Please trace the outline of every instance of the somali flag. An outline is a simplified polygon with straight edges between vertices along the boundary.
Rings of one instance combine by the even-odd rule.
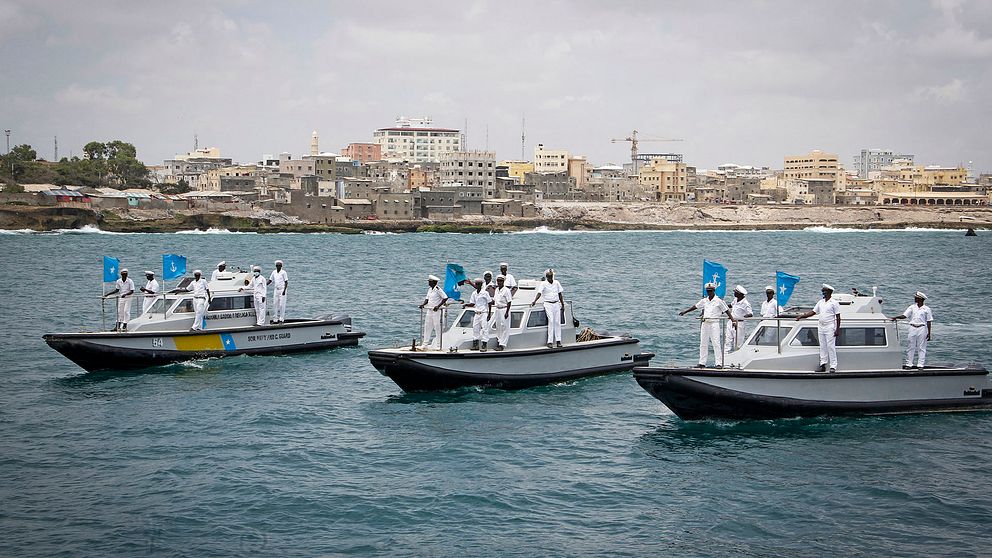
[[[443,290],[448,298],[455,300],[461,300],[461,294],[458,287],[467,279],[464,269],[461,265],[449,263],[446,266],[445,278]]]
[[[172,280],[183,276],[186,272],[187,261],[185,256],[170,254],[165,254],[163,257],[163,280]]]
[[[704,259],[703,265],[702,296],[706,297],[705,287],[706,283],[715,283],[715,296],[723,298],[726,294],[726,284],[727,268],[721,264]]]
[[[103,282],[114,282],[119,278],[120,266],[119,259],[107,256],[103,256]]]
[[[788,274],[777,270],[776,277],[776,292],[777,304],[784,308],[792,294],[795,286],[800,281],[800,277]]]

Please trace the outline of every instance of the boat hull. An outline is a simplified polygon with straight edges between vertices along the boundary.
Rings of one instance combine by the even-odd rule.
[[[79,333],[49,334],[42,336],[48,345],[87,371],[110,370],[132,370],[203,358],[243,355],[277,355],[329,349],[342,346],[355,346],[365,333],[351,331],[350,325],[341,320],[296,320],[273,326],[238,327],[191,332]]]
[[[448,390],[471,386],[504,389],[521,389],[598,375],[630,371],[636,366],[647,364],[653,354],[639,352],[638,339],[622,339],[577,343],[558,348],[543,348],[486,352],[466,351],[452,353],[411,351],[407,349],[390,349],[369,351],[369,357],[373,366],[407,392]]]
[[[690,369],[637,367],[634,371],[635,380],[683,420],[722,419],[732,420],[855,415],[874,415],[958,411],[992,410],[992,387],[986,370],[979,368],[938,368],[915,371],[900,370],[840,373],[816,373],[737,371],[711,371]]]

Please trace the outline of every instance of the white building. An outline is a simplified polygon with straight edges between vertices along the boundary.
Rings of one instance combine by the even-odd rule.
[[[461,131],[456,129],[434,127],[431,118],[411,118],[401,117],[396,120],[396,126],[378,129],[373,132],[372,142],[381,146],[383,159],[399,159],[416,163],[439,162],[443,154],[462,151],[463,139]]]
[[[496,197],[495,178],[496,157],[495,152],[485,151],[465,151],[442,154],[439,173],[442,186],[458,184],[467,187],[481,187],[485,198],[490,199]]]
[[[545,149],[544,144],[538,144],[534,150],[534,172],[541,173],[551,173],[564,172],[568,174],[570,154],[567,150],[553,150]]]

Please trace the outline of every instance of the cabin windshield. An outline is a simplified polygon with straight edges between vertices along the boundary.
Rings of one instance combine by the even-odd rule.
[[[887,346],[885,327],[842,327],[836,343],[837,347],[870,346]],[[812,327],[803,327],[790,344],[794,346],[819,346],[817,329]]]
[[[778,327],[770,326],[760,326],[757,331],[748,344],[755,346],[777,346],[780,341],[786,338],[791,329],[791,326],[782,326]]]
[[[510,316],[510,328],[515,329],[519,328],[522,322],[524,311],[511,311]]]
[[[235,296],[231,297],[214,297],[211,301],[209,307],[209,311],[235,310],[244,309],[253,307],[252,302],[252,296]]]
[[[474,311],[466,310],[461,314],[456,324],[457,328],[458,327],[468,328],[473,326]]]
[[[535,310],[530,313],[527,324],[528,328],[544,327],[548,327],[548,320],[546,312],[541,310]]]
[[[162,298],[157,298],[153,304],[147,312],[154,313],[163,313],[167,301],[170,305],[174,300],[166,300]]]

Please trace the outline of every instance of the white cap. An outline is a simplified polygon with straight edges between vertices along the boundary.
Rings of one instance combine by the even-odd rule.
[[[508,267],[508,263],[506,262],[501,262],[499,265],[499,267]]]
[[[498,275],[495,279],[497,282],[502,280],[503,281],[505,282],[506,277],[502,275]]]
[[[146,275],[150,275],[154,276],[156,274],[152,271],[147,270],[143,272]]]
[[[202,271],[198,269],[197,269],[193,271],[193,275],[200,274],[202,275]]]
[[[739,285],[738,284],[735,288],[735,292],[737,292],[743,295],[747,295],[747,291],[743,286]]]
[[[222,261],[217,264],[217,266],[218,268],[222,266],[226,266],[226,261]]]
[[[828,290],[832,292],[834,291],[834,288],[830,285],[825,283],[823,284],[822,285],[821,290],[826,289],[824,290]]]
[[[495,275],[492,272],[487,270],[487,271],[484,272],[483,276],[487,275],[491,276]]]
[[[553,276],[554,272],[554,269],[552,268],[547,268],[549,269],[545,270],[545,275],[552,274]]]
[[[476,277],[473,281],[473,285],[475,283],[482,283],[483,281],[484,280],[480,277]]]
[[[485,287],[488,289],[494,289],[496,288],[496,284],[494,283],[490,283]]]
[[[715,291],[715,284],[711,282],[707,282],[704,286],[704,289],[708,290],[710,289],[714,289]]]
[[[925,300],[928,298],[927,295],[920,291],[918,291],[915,293],[915,297],[918,298]]]
[[[261,267],[257,265],[256,265],[252,267],[253,272],[254,271],[261,271]]]
[[[770,285],[769,285],[765,287],[765,292],[770,291],[775,292],[775,288]]]
[[[128,273],[128,269],[126,268],[122,268],[120,271],[120,273]]]
[[[274,264],[277,265],[283,265],[283,261],[281,260],[275,260]]]
[[[436,276],[432,274],[428,276],[428,280],[431,281],[439,281],[439,278]]]

